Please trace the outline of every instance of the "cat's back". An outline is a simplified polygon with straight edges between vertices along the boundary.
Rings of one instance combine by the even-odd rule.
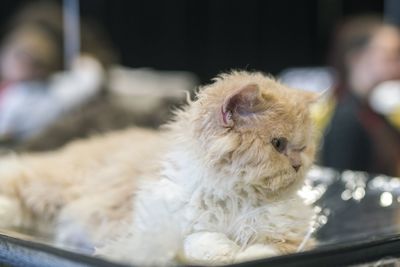
[[[164,152],[165,142],[163,136],[163,132],[156,130],[143,128],[133,127],[127,129],[116,131],[110,133],[99,135],[95,135],[88,139],[77,140],[64,147],[61,151],[65,157],[77,158],[81,162],[97,160],[105,161],[111,165],[117,165],[122,162],[126,162],[130,164],[139,166],[149,161],[155,161]]]
[[[42,172],[46,171],[46,176],[68,178],[67,180],[74,179],[82,181],[83,177],[88,178],[96,176],[97,178],[101,174],[104,176],[109,173],[113,178],[123,176],[127,179],[143,174],[157,171],[159,159],[164,152],[165,143],[162,131],[133,127],[127,129],[115,131],[105,134],[100,134],[84,139],[76,140],[70,143],[58,150],[48,152],[30,153],[20,155],[26,166]],[[64,173],[59,173],[60,168]]]
[[[87,139],[82,139],[71,142],[62,149],[66,153],[93,152],[105,153],[122,149],[126,149],[127,150],[131,148],[137,151],[146,151],[162,144],[162,132],[156,130],[136,127],[132,127],[123,130],[119,130],[104,134],[94,135]]]

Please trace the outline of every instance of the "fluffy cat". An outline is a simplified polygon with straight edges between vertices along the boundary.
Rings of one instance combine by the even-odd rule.
[[[197,264],[224,264],[296,251],[307,231],[313,214],[311,208],[305,205],[296,193],[314,159],[313,127],[309,114],[309,105],[317,99],[314,94],[288,88],[261,73],[234,72],[221,75],[198,92],[196,101],[190,103],[183,109],[176,112],[175,120],[158,132],[135,128],[74,142],[58,151],[5,157],[0,162],[0,227],[28,228],[54,236],[58,242],[84,244],[90,248],[96,246],[98,255],[126,262],[145,264],[167,264],[178,262]]]

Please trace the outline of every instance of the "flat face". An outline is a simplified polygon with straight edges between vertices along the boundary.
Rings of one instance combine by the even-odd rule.
[[[199,116],[194,122],[194,126],[204,147],[205,157],[210,157],[210,161],[220,164],[216,169],[224,169],[227,177],[236,177],[239,171],[241,181],[260,187],[273,194],[301,180],[313,161],[315,149],[313,134],[313,127],[310,117],[309,110],[313,95],[302,91],[285,87],[274,80],[259,73],[235,72],[225,75],[199,93],[198,106],[194,116]]]

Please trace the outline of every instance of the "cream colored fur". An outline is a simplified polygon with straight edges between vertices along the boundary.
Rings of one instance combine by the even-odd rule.
[[[39,154],[8,156],[0,161],[0,216],[7,213],[7,220],[2,218],[0,222],[2,227],[24,227],[54,235],[59,242],[66,242],[98,247],[97,254],[120,261],[143,264],[169,264],[180,261],[203,264],[223,264],[294,252],[302,241],[311,222],[312,210],[295,194],[314,158],[313,129],[308,109],[315,96],[308,93],[288,88],[259,73],[233,72],[222,75],[211,84],[201,89],[197,96],[198,100],[177,112],[175,120],[158,132],[140,129],[131,129],[72,143],[59,151]],[[272,144],[272,139],[283,137],[288,141],[284,151],[279,152]]]

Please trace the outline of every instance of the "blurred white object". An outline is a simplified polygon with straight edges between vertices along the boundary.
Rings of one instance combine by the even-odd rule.
[[[62,103],[63,109],[67,111],[86,102],[90,98],[97,94],[104,81],[103,77],[105,74],[101,64],[93,57],[83,55],[72,62],[71,71],[62,72],[53,76],[49,86],[50,92],[56,99]]]
[[[181,97],[182,92],[190,91],[194,89],[198,82],[196,76],[190,72],[180,71],[159,71],[147,68],[132,69],[119,66],[111,68],[109,81],[110,89],[119,93],[131,95],[150,95],[166,97]]]
[[[400,80],[395,80],[391,81],[387,81],[380,84],[372,90],[369,100],[371,107],[377,112],[384,115],[392,114],[393,113],[400,108]]]
[[[184,71],[162,71],[145,68],[133,69],[119,66],[115,66],[110,70],[109,79],[109,87],[115,97],[120,97],[119,102],[126,107],[136,112],[151,112],[161,104],[165,99],[176,100],[183,100],[186,98],[187,92],[193,91],[198,84],[198,79],[193,73]]]
[[[290,68],[283,71],[279,76],[279,80],[284,84],[291,87],[316,92],[322,92],[329,89],[333,87],[334,83],[334,72],[331,68],[325,67],[305,67],[303,68]]]

